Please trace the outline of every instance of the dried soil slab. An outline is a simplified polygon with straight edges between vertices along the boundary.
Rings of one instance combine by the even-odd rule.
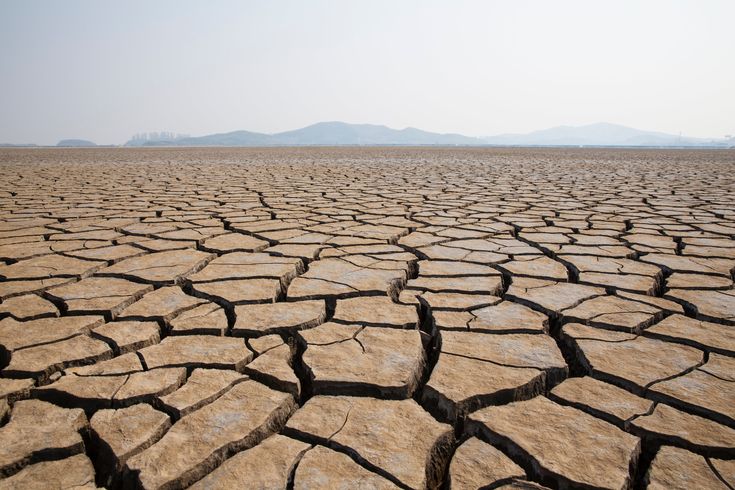
[[[735,381],[735,358],[712,353],[709,357],[707,363],[699,367],[698,369],[711,375],[727,381]]]
[[[438,236],[433,234],[420,231],[414,231],[402,237],[398,240],[398,244],[408,247],[416,248],[431,245],[445,241],[449,241],[447,237]]]
[[[395,483],[414,488],[433,488],[438,485],[442,470],[448,459],[447,448],[453,441],[451,426],[437,422],[413,400],[381,400],[363,397],[329,396],[314,396],[288,421],[284,433],[305,440],[313,441],[334,449],[358,455],[364,466],[382,470],[384,476]]]
[[[637,416],[645,414],[651,409],[653,402],[635,395],[614,385],[602,382],[586,375],[585,377],[569,378],[554,388],[548,396],[551,400],[564,405],[570,405],[623,428],[626,422]]]
[[[267,241],[239,233],[227,233],[206,239],[202,243],[202,249],[207,251],[224,253],[235,252],[258,252],[268,248],[269,244]]]
[[[175,367],[180,366],[192,369],[197,367],[221,369],[241,370],[253,357],[253,353],[248,349],[243,340],[229,337],[219,337],[203,335],[190,335],[188,336],[177,336],[165,338],[161,343],[139,350],[138,354],[143,358],[146,365],[150,370],[159,367]]]
[[[563,264],[545,256],[520,256],[516,259],[502,264],[501,267],[510,272],[513,276],[526,277],[532,277],[557,281],[566,281],[568,277],[568,273],[566,268]]]
[[[731,458],[735,455],[735,430],[707,419],[686,413],[664,404],[659,403],[650,415],[641,416],[631,421],[630,430],[642,436],[649,437],[662,443],[682,447],[686,449],[709,455]]]
[[[654,278],[658,278],[662,276],[661,270],[658,266],[630,259],[602,257],[586,255],[560,255],[559,259],[571,264],[579,271],[580,275],[586,273],[599,273],[621,275],[627,276],[632,275],[640,275]]]
[[[129,374],[135,372],[140,372],[144,370],[139,358],[135,352],[131,352],[111,359],[100,361],[94,364],[64,369],[66,374],[75,374],[81,376],[97,376],[106,375]]]
[[[31,227],[20,230],[9,231],[2,233],[2,238],[12,243],[20,243],[28,241],[35,241],[43,239],[43,235],[47,235],[56,232],[57,230],[47,227],[40,226],[36,227]]]
[[[101,260],[110,264],[118,262],[124,259],[141,255],[145,253],[145,251],[127,244],[78,250],[66,252],[66,254],[74,257],[91,260]]]
[[[302,332],[302,336],[307,343],[307,348],[303,355],[303,361],[311,376],[314,393],[321,394],[332,394],[367,395],[379,397],[404,398],[411,396],[416,387],[424,366],[424,353],[420,332],[416,330],[409,330],[373,327],[363,327],[356,325],[343,325],[330,322]]]
[[[279,244],[265,249],[264,252],[268,253],[272,253],[278,256],[299,258],[307,262],[317,259],[321,250],[327,247],[322,244]]]
[[[735,484],[735,461],[731,459],[727,460],[710,458],[710,461],[717,471],[724,481],[725,480],[732,488]]]
[[[241,279],[269,278],[278,279],[285,287],[295,277],[303,271],[303,265],[302,260],[295,258],[270,256],[264,253],[254,253],[236,252],[223,255],[213,260],[200,271],[188,278],[195,283],[202,282]]]
[[[145,222],[140,222],[129,224],[121,229],[127,234],[140,235],[151,235],[157,233],[162,233],[168,231],[172,231],[178,228],[175,223],[172,222],[166,218],[159,220],[145,220]]]
[[[140,284],[118,278],[96,277],[90,277],[77,282],[54,288],[46,292],[47,297],[64,304],[68,313],[104,314],[113,319],[122,310],[139,299],[145,294],[153,290],[153,286]]]
[[[482,264],[495,264],[507,261],[509,258],[508,254],[491,251],[474,251],[461,248],[451,247],[441,244],[436,244],[417,248],[417,251],[431,260],[444,260],[472,262]]]
[[[94,490],[98,488],[95,482],[95,470],[89,458],[83,454],[79,454],[66,458],[53,461],[45,461],[30,465],[8,478],[0,480],[0,489],[30,489],[34,490],[53,489]]]
[[[562,321],[582,323],[589,325],[618,329],[631,332],[639,333],[646,327],[652,324],[663,316],[663,312],[657,308],[649,305],[615,296],[600,296],[585,301],[574,307],[562,311]]]
[[[576,349],[577,360],[587,372],[600,379],[623,387],[639,394],[646,388],[657,381],[680,374],[700,364],[703,359],[703,353],[691,347],[624,333],[604,330],[577,324],[567,324],[562,329],[563,338],[568,344]]]
[[[88,422],[82,410],[67,410],[39,400],[23,400],[15,403],[8,423],[0,428],[0,438],[3,442],[0,446],[0,478],[12,475],[30,464],[51,459],[59,459],[84,452],[84,443],[79,432],[88,426]]]
[[[524,242],[511,238],[498,238],[494,237],[486,239],[472,239],[456,240],[444,243],[445,247],[456,248],[469,251],[495,252],[503,254],[516,255],[540,255],[540,251],[534,247],[530,246]]]
[[[119,277],[128,277],[157,285],[178,284],[187,276],[201,269],[215,256],[212,254],[195,250],[185,249],[152,253],[123,260],[100,271],[99,275]]]
[[[731,247],[718,247],[702,246],[686,245],[682,251],[682,255],[686,256],[711,257],[726,258],[735,259],[735,250]]]
[[[67,278],[50,278],[48,279],[24,280],[4,281],[0,282],[0,299],[5,300],[12,297],[25,294],[40,292],[54,286],[73,281],[73,279]]]
[[[580,273],[578,279],[579,283],[585,284],[623,291],[629,291],[635,293],[647,295],[653,295],[656,291],[659,284],[659,279],[655,277],[644,276],[631,274],[610,274],[590,272]]]
[[[519,304],[507,301],[503,301],[493,305],[471,311],[473,317],[468,324],[470,330],[476,332],[507,333],[548,333],[548,316]]]
[[[155,237],[167,240],[173,240],[192,241],[199,243],[206,239],[219,234],[225,233],[225,229],[220,226],[211,226],[207,227],[191,228],[162,232],[154,234]],[[219,221],[215,223],[219,225]]]
[[[667,288],[674,289],[678,288],[683,289],[727,289],[733,287],[733,281],[729,278],[721,276],[699,274],[687,273],[674,273],[666,279],[666,284]]]
[[[360,466],[350,457],[342,453],[334,451],[322,446],[317,446],[305,452],[299,462],[294,475],[294,489],[331,488],[350,488],[366,490],[380,489],[391,490],[401,488],[389,480]]]
[[[24,322],[20,322],[12,318],[6,318],[0,321],[0,343],[8,352],[54,342],[89,333],[92,329],[104,323],[104,319],[100,316],[76,316],[78,317],[45,318]]]
[[[656,383],[650,387],[648,396],[653,399],[660,400],[672,405],[680,407],[692,413],[698,414],[735,428],[735,380],[719,377],[710,373],[715,372],[717,365],[726,365],[730,374],[735,375],[735,359],[714,354],[701,368],[695,369],[681,376]],[[715,369],[707,369],[710,363],[716,366]]]
[[[104,469],[105,484],[109,485],[112,481],[113,476],[123,470],[123,466],[129,458],[149,447],[163,436],[171,425],[169,417],[165,414],[154,409],[149,405],[142,403],[130,407],[116,410],[98,410],[90,420],[95,449]]]
[[[684,309],[680,304],[670,300],[658,297],[642,295],[624,291],[618,291],[615,295],[623,298],[630,299],[637,302],[653,306],[672,314],[680,313],[684,314]]]
[[[104,342],[82,335],[78,335],[67,340],[26,348],[12,353],[10,364],[1,372],[4,377],[19,378],[32,377],[44,380],[53,373],[69,367],[91,364],[100,361],[111,358],[113,353],[109,345]]]
[[[435,327],[441,330],[450,330],[469,331],[469,322],[474,318],[471,312],[467,311],[432,311],[431,316]]]
[[[123,354],[156,344],[160,341],[160,330],[159,325],[155,322],[122,321],[108,323],[96,328],[92,331],[92,335],[112,345],[117,354]]]
[[[192,289],[195,295],[202,296],[217,301],[223,301],[229,304],[233,304],[275,302],[281,294],[281,284],[278,280],[272,279],[243,279],[241,280],[226,280],[193,284]]]
[[[80,278],[85,277],[105,266],[105,262],[84,260],[55,254],[51,254],[20,261],[10,265],[4,264],[0,264],[0,278],[9,279],[38,280],[60,277],[69,277]]]
[[[671,251],[672,254],[676,248],[676,244],[671,237],[658,235],[646,234],[632,233],[625,235],[625,240],[630,243],[638,245],[643,245],[647,247],[654,248],[667,249]]]
[[[735,266],[735,260],[728,259],[693,257],[681,256],[670,254],[659,254],[653,253],[641,257],[642,261],[658,265],[665,269],[675,272],[686,272],[712,274],[717,274],[726,276],[730,276]]]
[[[681,302],[694,308],[698,318],[705,320],[712,321],[729,325],[735,325],[735,290],[719,291],[691,290],[682,290],[678,289],[669,291],[666,296],[670,299]]]
[[[101,408],[120,407],[129,406],[136,403],[150,401],[155,397],[170,393],[177,389],[186,380],[186,371],[182,368],[172,368],[118,375],[83,376],[73,375],[64,376],[54,383],[34,389],[31,394],[36,398],[70,408],[84,408],[89,414]]]
[[[423,402],[434,408],[444,417],[450,420],[488,405],[530,398],[542,392],[548,385],[563,379],[567,371],[567,366],[554,340],[546,335],[512,334],[497,335],[469,332],[447,331],[442,333],[441,353],[422,394]]]
[[[0,378],[0,399],[4,399],[11,403],[21,399],[28,398],[30,395],[30,391],[34,384],[33,380],[29,379],[14,379]]]
[[[278,333],[287,333],[295,330],[311,328],[322,323],[326,317],[326,306],[324,300],[312,300],[314,301],[281,302],[270,304],[261,304],[243,305],[235,307],[236,320],[232,332],[233,336],[254,337]]]
[[[623,246],[610,245],[590,246],[571,244],[562,244],[556,252],[559,255],[584,255],[615,258],[631,258],[635,256],[635,251],[630,248]]]
[[[299,459],[312,446],[308,444],[277,434],[269,437],[256,446],[236,454],[191,487],[191,490],[205,490],[235,488],[245,486],[252,488],[287,488],[289,479],[296,464],[300,466],[304,461]],[[316,487],[324,487],[324,482],[316,481]],[[330,451],[330,457],[334,457],[334,453]],[[299,486],[295,483],[294,488]]]
[[[270,335],[249,340],[250,347],[256,351],[257,357],[242,370],[252,378],[280,391],[285,391],[298,396],[300,392],[300,381],[296,375],[293,366],[293,358],[295,347],[285,342],[277,335]]]
[[[247,377],[235,371],[227,370],[198,368],[193,370],[185,384],[175,391],[159,398],[162,408],[177,420],[212,402],[228,391],[232,386],[247,379]]]
[[[368,241],[360,244],[359,239],[355,237],[342,237],[328,240],[329,243],[337,246],[324,249],[319,258],[340,257],[344,256],[367,255],[379,260],[385,259],[415,261],[416,257],[398,246]],[[353,241],[358,244],[349,245]]]
[[[726,355],[735,356],[735,330],[730,326],[698,320],[677,314],[666,318],[645,330],[643,335],[671,342],[687,344],[701,349]]]
[[[572,240],[565,233],[571,233],[572,229],[556,227],[549,229],[545,227],[533,229],[537,231],[524,231],[519,233],[519,237],[534,243],[548,247],[552,245],[558,245],[566,243],[571,243]]]
[[[493,487],[505,480],[522,479],[526,477],[525,471],[516,464],[499,450],[475,437],[471,437],[456,449],[449,470],[449,477],[452,489],[459,489],[474,490],[486,487]]]
[[[91,230],[87,231],[79,231],[77,232],[71,231],[64,233],[54,233],[49,235],[49,241],[60,240],[83,240],[112,241],[123,236],[123,235],[113,230]]]
[[[502,292],[502,277],[499,273],[494,276],[474,276],[452,277],[426,277],[422,276],[408,281],[405,288],[423,291],[452,293],[473,294],[482,294],[496,296]]]
[[[120,312],[117,319],[155,320],[169,321],[183,312],[194,308],[205,303],[205,300],[187,295],[178,287],[172,286],[170,287],[163,287],[145,295],[138,301],[132,304]]]
[[[211,303],[204,303],[194,308],[181,313],[169,322],[172,329],[170,333],[173,335],[210,335],[223,336],[228,329],[228,318],[223,308],[217,304]]]
[[[457,293],[436,293],[428,291],[410,290],[402,290],[398,299],[401,303],[418,305],[422,300],[434,310],[446,310],[461,311],[474,309],[492,305],[501,301],[501,298],[489,295],[481,295]]]
[[[531,279],[518,278],[514,280],[504,298],[541,309],[548,314],[557,314],[565,309],[571,308],[588,299],[606,294],[604,289],[590,286],[561,282],[554,282]]]
[[[59,316],[59,312],[55,305],[48,301],[34,294],[17,296],[4,300],[0,307],[0,317],[6,316],[10,316],[20,321],[26,321],[46,317],[55,317]]]
[[[203,477],[221,464],[226,457],[235,453],[255,446],[273,432],[278,431],[295,407],[293,397],[289,394],[277,392],[249,379],[236,385],[224,395],[212,403],[177,421],[160,440],[147,449],[128,460],[127,481],[129,485],[137,485],[147,488],[176,488],[188,486]]]
[[[404,262],[385,261],[385,263],[371,259],[373,263],[372,267],[359,266],[340,258],[331,258],[313,262],[308,271],[292,281],[288,289],[288,297],[292,299],[316,299],[320,298],[353,296],[358,293],[389,294],[395,291],[396,286],[403,283],[407,279],[408,265]]]
[[[419,272],[422,277],[433,276],[458,277],[465,276],[476,276],[487,275],[498,276],[498,271],[486,265],[479,264],[468,262],[435,260],[423,260],[418,262]]]
[[[663,445],[657,453],[646,475],[647,488],[653,490],[675,490],[706,489],[718,489],[725,490],[729,487],[716,475],[705,459],[701,456],[679,448]]]
[[[133,239],[135,237],[130,237],[131,239],[130,243],[152,252],[174,251],[177,250],[196,249],[197,241],[170,240],[160,239]],[[121,243],[120,239],[117,243]]]
[[[79,247],[78,243],[49,242],[43,241],[41,237],[30,242],[20,236],[16,238],[0,238],[0,259],[12,261],[20,260],[54,253],[55,252],[63,252],[74,249]]]
[[[381,296],[363,297],[343,299],[337,301],[333,320],[350,324],[361,324],[402,328],[417,328],[419,321],[416,307],[394,303],[390,298]]]
[[[472,415],[469,423],[471,431],[499,446],[506,452],[525,460],[534,473],[533,477],[557,482],[561,486],[587,486],[595,488],[626,489],[632,484],[631,470],[636,466],[640,451],[640,440],[614,426],[576,409],[558,405],[541,395],[530,400],[512,403],[504,406],[488,407]]]

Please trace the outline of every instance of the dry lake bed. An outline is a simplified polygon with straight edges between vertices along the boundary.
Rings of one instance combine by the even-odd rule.
[[[735,151],[566,149],[358,148],[152,149],[2,149],[0,160],[0,488],[284,488],[733,489],[735,481]]]

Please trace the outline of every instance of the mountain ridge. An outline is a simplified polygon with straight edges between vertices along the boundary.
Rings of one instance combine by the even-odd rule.
[[[240,130],[226,133],[218,133],[196,137],[179,138],[172,140],[130,140],[124,146],[257,146],[362,145],[482,145],[483,139],[448,133],[444,134],[425,131],[415,128],[393,129],[383,125],[363,124],[352,124],[336,121],[328,121],[313,124],[299,129],[270,134]]]
[[[337,121],[324,121],[301,128],[272,134],[241,130],[196,136],[183,135],[167,132],[137,134],[121,146],[132,147],[164,146],[193,147],[318,146],[506,146],[611,147],[698,147],[735,148],[735,137],[715,138],[696,138],[638,129],[606,122],[575,126],[565,125],[524,133],[508,133],[484,137],[473,137],[455,133],[436,133],[413,127],[394,129],[384,125],[368,124],[354,124]],[[60,147],[90,147],[98,146],[92,141],[80,139],[68,139],[56,143]],[[44,146],[31,144],[19,145],[5,143],[1,147]]]
[[[270,134],[242,130],[169,140],[130,140],[124,146],[362,146],[402,145],[493,146],[640,146],[666,147],[729,146],[733,140],[684,137],[660,132],[641,130],[611,123],[597,123],[580,126],[559,126],[523,134],[504,134],[486,137],[472,137],[454,133],[435,133],[411,127],[394,129],[384,125],[364,124],[353,124],[336,121],[325,121],[294,130]]]

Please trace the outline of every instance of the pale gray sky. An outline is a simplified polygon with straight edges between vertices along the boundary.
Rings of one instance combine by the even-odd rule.
[[[704,137],[718,137],[735,132],[735,0],[426,1],[369,0],[361,1],[194,1],[0,0],[0,142],[32,142],[50,145],[63,138],[87,138],[99,143],[122,143],[136,132],[165,130],[197,135],[241,129],[275,133],[320,121],[337,120],[482,136],[506,132],[525,132],[565,124],[574,125],[605,121],[646,129]]]

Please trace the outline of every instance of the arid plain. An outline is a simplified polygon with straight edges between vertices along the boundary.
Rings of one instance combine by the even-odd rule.
[[[0,488],[428,488],[733,489],[735,480],[735,151],[568,149],[367,148],[153,149],[3,149],[0,157]]]

